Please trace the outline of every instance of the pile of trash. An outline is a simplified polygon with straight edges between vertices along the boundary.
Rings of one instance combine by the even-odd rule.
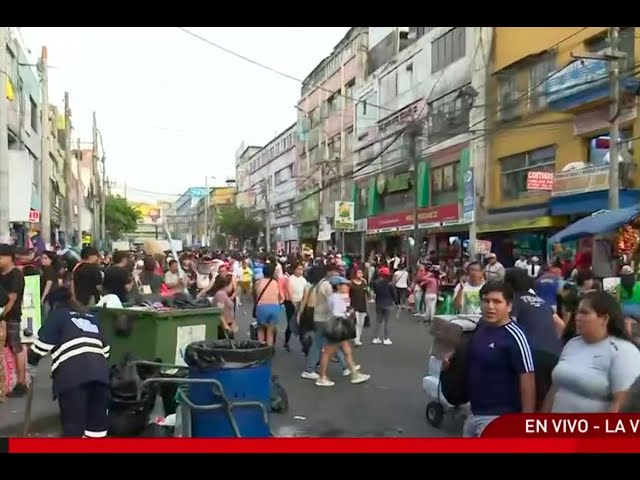
[[[143,386],[144,380],[151,378],[183,378],[187,376],[187,371],[175,369],[169,372],[164,372],[158,367],[135,363],[135,359],[128,355],[120,365],[112,367],[110,380],[111,400],[109,411],[109,435],[116,437],[133,437],[143,435],[149,423],[155,423],[155,419],[159,417],[164,418],[176,412],[176,405],[175,401],[178,385],[166,383],[151,383]],[[141,392],[139,397],[137,392]]]

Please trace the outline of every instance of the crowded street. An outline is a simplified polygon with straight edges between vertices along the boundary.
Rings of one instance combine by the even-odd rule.
[[[274,436],[365,437],[434,437],[459,435],[460,426],[453,421],[436,430],[425,419],[426,397],[422,387],[430,343],[429,328],[404,311],[393,325],[394,346],[372,345],[369,341],[357,350],[358,361],[372,373],[371,381],[362,385],[350,385],[347,379],[339,379],[333,389],[316,388],[311,381],[300,378],[300,372],[305,360],[296,343],[292,340],[292,352],[284,351],[281,338],[275,356],[273,371],[288,393],[290,408],[287,413],[272,413],[272,432]],[[32,436],[59,436],[57,406],[50,398],[50,380],[43,375],[37,387],[40,392],[33,407],[34,415]],[[22,431],[25,399],[12,399],[0,408],[0,436],[20,435]],[[251,307],[248,303],[238,308],[239,338],[248,335]],[[365,340],[370,336],[369,329],[364,334]]]

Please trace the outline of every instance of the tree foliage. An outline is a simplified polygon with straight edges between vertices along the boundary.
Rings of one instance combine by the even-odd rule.
[[[124,234],[134,232],[137,228],[137,222],[141,217],[141,213],[124,198],[120,196],[110,196],[106,197],[105,212],[105,221],[107,231],[111,240],[119,240]]]
[[[241,242],[248,240],[256,239],[264,228],[263,223],[250,216],[246,210],[233,205],[219,209],[218,220],[219,231],[226,235],[235,237]]]

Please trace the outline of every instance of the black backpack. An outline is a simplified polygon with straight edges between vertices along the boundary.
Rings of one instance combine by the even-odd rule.
[[[448,368],[442,370],[439,378],[441,391],[447,402],[455,407],[463,405],[470,401],[467,386],[469,344],[474,332],[472,331],[463,333],[458,347],[450,359]]]

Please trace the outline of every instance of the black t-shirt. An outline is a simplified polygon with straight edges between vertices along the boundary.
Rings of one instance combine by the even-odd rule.
[[[128,293],[125,287],[127,284],[131,282],[131,276],[126,268],[118,266],[112,266],[105,269],[103,288],[105,294],[112,294],[117,295],[121,302],[126,302],[128,297]]]
[[[77,267],[73,273],[73,281],[76,299],[83,305],[88,305],[92,296],[96,302],[99,299],[98,285],[102,285],[103,281],[101,269],[98,265],[87,263],[83,263]]]
[[[40,284],[41,295],[43,294],[47,282],[50,281],[52,282],[52,289],[58,286],[58,282],[59,276],[57,271],[55,267],[51,266],[44,267],[41,273]]]
[[[21,323],[22,306],[25,284],[24,277],[18,268],[13,268],[11,271],[5,274],[0,274],[0,287],[8,294],[17,293],[17,298],[10,312],[1,316],[8,322],[13,323]]]

